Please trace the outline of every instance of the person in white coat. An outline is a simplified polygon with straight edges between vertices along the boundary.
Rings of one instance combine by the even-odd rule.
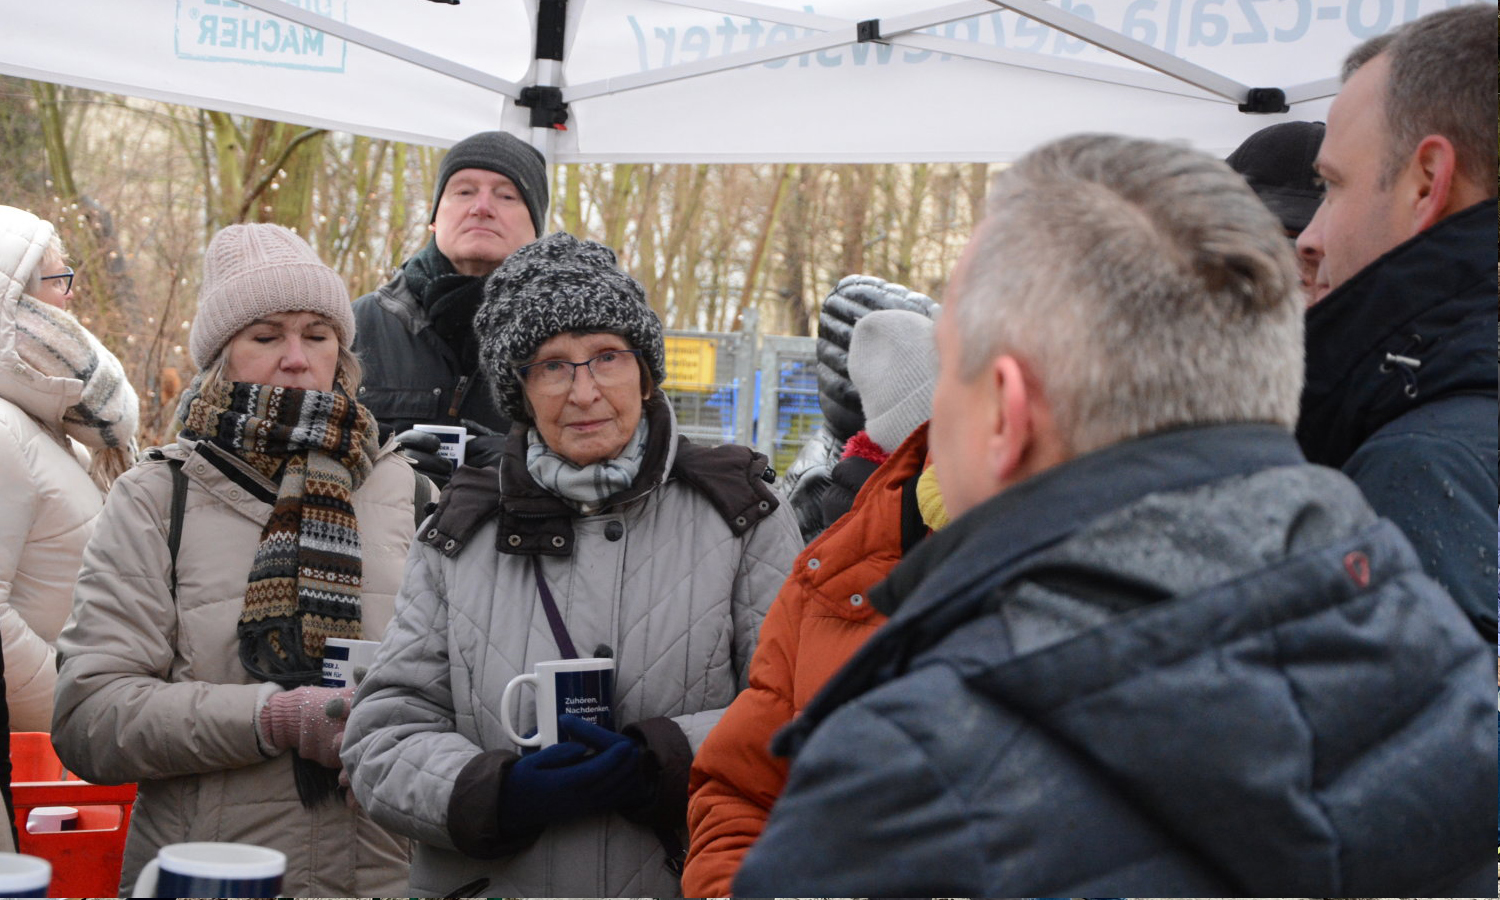
[[[0,205],[0,474],[0,639],[11,731],[50,731],[56,675],[55,643],[69,615],[80,560],[102,506],[102,492],[130,464],[139,411],[138,401],[120,362],[68,312],[74,278],[53,225],[24,210]]]

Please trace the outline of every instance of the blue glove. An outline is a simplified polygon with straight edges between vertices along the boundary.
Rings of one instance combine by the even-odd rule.
[[[568,715],[559,716],[560,735],[568,739],[519,759],[508,769],[500,789],[498,814],[503,831],[530,829],[609,810],[634,802],[646,794],[645,778],[640,765],[642,751],[633,739]]]

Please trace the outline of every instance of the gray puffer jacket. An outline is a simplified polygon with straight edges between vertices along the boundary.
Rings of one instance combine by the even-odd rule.
[[[759,626],[801,546],[792,514],[762,480],[766,458],[741,447],[700,448],[679,439],[670,406],[659,393],[648,402],[649,450],[633,487],[612,497],[598,515],[581,516],[536,485],[525,468],[526,431],[514,428],[500,469],[460,469],[409,558],[395,617],[363,685],[348,726],[343,756],[360,802],[380,824],[415,838],[411,890],[415,895],[441,895],[483,878],[470,892],[493,896],[674,896],[680,890],[656,832],[611,812],[550,826],[528,845],[504,839],[497,809],[500,784],[518,749],[503,733],[498,714],[499,697],[511,678],[561,654],[540,600],[530,557],[537,555],[572,641],[584,655],[606,644],[617,661],[615,719],[622,727],[638,722],[664,771],[656,811],[670,811],[679,832],[685,825],[685,779],[691,755],[744,684]],[[535,723],[523,713],[522,732]]]

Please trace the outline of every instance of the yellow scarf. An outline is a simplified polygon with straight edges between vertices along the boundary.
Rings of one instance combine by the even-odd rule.
[[[935,532],[948,524],[948,516],[937,480],[934,467],[929,466],[919,477],[916,493],[919,511],[925,524]]]

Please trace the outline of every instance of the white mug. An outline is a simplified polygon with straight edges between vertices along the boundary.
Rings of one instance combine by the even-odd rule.
[[[287,861],[285,854],[273,849],[251,844],[220,842],[189,842],[162,846],[155,857],[144,866],[131,893],[131,897],[219,897],[258,898],[279,896]]]
[[[0,897],[49,897],[52,869],[49,861],[39,857],[17,853],[0,852]]]
[[[379,641],[333,638],[327,638],[325,644],[322,667],[321,686],[337,688],[356,686],[369,666],[379,646]]]
[[[464,464],[466,443],[471,438],[466,427],[431,424],[413,424],[412,429],[436,435],[442,443],[437,454],[451,461],[455,469]]]
[[[538,662],[533,671],[510,679],[501,697],[500,720],[507,737],[520,746],[551,746],[559,741],[558,717],[569,714],[609,730],[614,729],[612,709],[615,661],[609,657]],[[536,734],[524,738],[514,728],[514,699],[523,683],[535,687],[535,704]]]
[[[26,832],[33,834],[77,830],[79,823],[79,811],[75,808],[67,806],[49,806],[47,807],[35,807],[29,812],[26,825]]]

